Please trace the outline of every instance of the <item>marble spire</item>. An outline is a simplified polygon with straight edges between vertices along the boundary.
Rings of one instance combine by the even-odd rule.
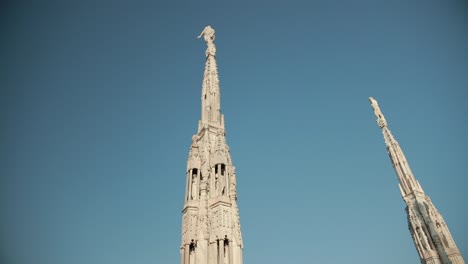
[[[186,182],[184,204],[182,212],[182,241],[180,249],[181,264],[242,264],[242,256],[243,244],[237,203],[236,174],[230,155],[230,150],[226,142],[226,134],[224,126],[224,119],[221,113],[219,77],[216,62],[216,48],[214,44],[215,30],[207,25],[198,38],[203,36],[207,46],[205,67],[202,85],[202,110],[197,133],[193,135],[188,157],[186,173]]]
[[[202,89],[202,98],[201,96],[202,104],[201,119],[199,129],[200,130],[203,125],[209,125],[224,128],[224,118],[221,112],[220,105],[220,90],[218,72],[216,60],[216,47],[214,43],[215,35],[214,29],[209,24],[198,37],[199,39],[202,35],[207,45],[206,54],[206,59]]]
[[[392,134],[376,100],[370,97],[369,100],[374,111],[378,124],[382,131],[388,154],[397,176],[402,197],[406,204],[406,208],[409,231],[414,242],[422,264],[464,264],[464,261],[441,214],[437,210],[428,196],[424,192],[421,186],[414,176],[404,154],[398,143]]]
[[[378,104],[376,100],[371,97],[370,96],[369,100],[374,111],[374,113],[377,119],[377,122],[382,131],[384,139],[390,159],[395,170],[399,181],[399,186],[403,197],[411,193],[418,192],[424,195],[424,193],[418,181],[414,177],[409,165],[403,152],[398,143],[392,134],[388,127],[387,122],[383,114],[380,109]]]

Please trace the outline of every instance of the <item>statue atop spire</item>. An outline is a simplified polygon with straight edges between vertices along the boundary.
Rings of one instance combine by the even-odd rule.
[[[370,97],[369,98],[370,103],[371,101],[371,105],[374,111],[375,116],[377,117],[377,121],[378,125],[382,128],[382,127],[387,126],[387,123],[384,116],[381,111],[379,107],[378,103],[374,98]]]
[[[216,48],[214,44],[215,36],[215,31],[209,24],[208,27],[207,25],[198,37],[197,36],[198,39],[202,37],[203,35],[205,42],[206,42],[208,47],[206,51],[206,57],[208,57],[210,55],[215,56],[216,52]]]

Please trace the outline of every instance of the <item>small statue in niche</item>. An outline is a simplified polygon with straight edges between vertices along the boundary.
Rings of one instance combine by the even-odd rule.
[[[191,244],[190,242],[189,249],[190,253],[194,252],[196,247],[196,243],[197,245],[196,241],[193,240],[195,239],[191,239]]]
[[[218,184],[219,186],[218,181],[219,179],[218,174],[219,173],[216,173],[215,176],[215,187],[214,185],[215,189],[215,192],[219,191],[218,190]]]
[[[218,180],[220,182],[218,183],[219,193],[222,195],[224,195],[225,184],[224,183],[224,175],[221,174]]]
[[[193,200],[197,199],[197,194],[199,193],[198,188],[197,180],[197,176],[198,175],[194,174],[192,176],[191,197],[192,201]]]

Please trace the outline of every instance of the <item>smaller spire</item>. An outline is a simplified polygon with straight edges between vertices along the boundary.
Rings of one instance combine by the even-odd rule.
[[[400,146],[393,136],[381,111],[376,100],[371,97],[368,97],[377,118],[377,122],[382,131],[387,148],[387,152],[391,161],[399,182],[399,187],[402,197],[406,204],[407,219],[410,231],[421,260],[421,263],[426,264],[432,263],[449,264],[455,263],[460,264],[464,264],[464,261],[452,238],[447,226],[445,224],[443,218],[439,213],[429,198],[424,192],[420,184],[415,178]]]
[[[199,124],[199,131],[206,125],[222,128],[224,127],[224,116],[221,114],[220,89],[218,71],[215,57],[216,53],[216,48],[214,43],[215,35],[215,30],[208,24],[197,38],[201,38],[203,36],[205,41],[208,46],[205,53],[206,57],[204,75],[202,85],[202,106],[201,121]]]

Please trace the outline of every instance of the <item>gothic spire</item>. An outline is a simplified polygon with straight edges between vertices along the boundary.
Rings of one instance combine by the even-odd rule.
[[[221,113],[220,100],[220,90],[218,72],[216,60],[216,48],[214,43],[215,35],[215,31],[209,24],[198,37],[199,39],[202,35],[208,47],[205,53],[206,57],[204,75],[202,85],[202,96],[201,98],[202,102],[201,125],[199,129],[206,125],[213,126],[219,128],[224,128],[224,118]]]
[[[409,165],[404,154],[397,141],[393,136],[389,128],[386,120],[383,114],[380,109],[377,101],[371,97],[368,99],[371,103],[374,113],[377,118],[377,123],[382,130],[382,131],[388,154],[391,160],[399,181],[399,186],[403,197],[404,197],[410,194],[424,194],[424,193],[418,181],[414,177]]]
[[[423,190],[419,183],[414,177],[407,161],[398,143],[393,136],[390,131],[384,116],[381,111],[376,100],[370,97],[370,101],[377,119],[377,123],[382,130],[389,157],[396,172],[402,197],[406,204],[408,227],[422,264],[464,264],[464,261],[442,216],[438,211],[428,196],[424,194]]]
[[[236,178],[235,168],[230,157],[230,151],[226,141],[223,116],[220,111],[220,92],[217,65],[215,60],[216,50],[214,43],[215,32],[211,27],[207,25],[198,38],[203,36],[208,46],[206,53],[206,60],[202,88],[202,113],[197,132],[192,138],[187,164],[184,206],[182,212],[182,240],[180,251],[182,264],[227,264],[242,264],[242,256],[243,244],[237,203]]]

